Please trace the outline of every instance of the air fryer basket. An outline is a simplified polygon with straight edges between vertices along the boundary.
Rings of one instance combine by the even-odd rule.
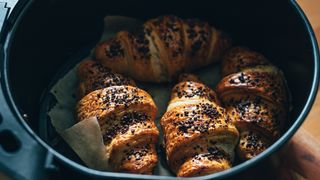
[[[255,158],[224,172],[197,178],[204,179],[234,177],[246,170],[261,166],[263,161],[288,141],[304,120],[312,105],[318,86],[318,49],[313,32],[307,20],[295,1],[207,1],[202,0],[192,1],[150,1],[145,0],[135,1],[126,0],[120,1],[48,0],[35,1],[31,0],[20,0],[2,28],[0,43],[1,74],[0,109],[0,146],[0,168],[12,174],[15,178],[41,179],[47,176],[59,178],[76,177],[154,179],[166,179],[167,177],[115,173],[95,171],[73,161],[77,157],[70,152],[68,158],[53,148],[46,140],[39,137],[39,132],[45,132],[44,128],[39,126],[39,113],[42,108],[40,103],[42,94],[47,91],[53,78],[63,69],[71,58],[84,53],[98,41],[103,28],[102,18],[107,15],[119,15],[128,16],[144,20],[164,14],[172,14],[185,18],[199,18],[229,33],[233,40],[235,45],[244,45],[262,53],[283,70],[292,94],[292,103],[293,107],[288,124],[282,137],[266,151]]]

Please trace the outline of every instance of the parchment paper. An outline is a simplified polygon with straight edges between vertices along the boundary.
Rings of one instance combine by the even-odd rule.
[[[70,146],[88,167],[98,170],[110,171],[108,160],[109,156],[105,152],[105,147],[102,138],[99,125],[96,118],[88,119],[78,123],[74,120],[74,110],[76,103],[76,98],[74,95],[78,85],[76,74],[77,65],[72,69],[54,85],[50,92],[54,95],[57,101],[56,105],[48,112],[52,124],[61,136]],[[153,84],[137,82],[137,86],[151,94],[158,108],[156,123],[160,131],[160,135],[159,142],[162,142],[162,134],[159,123],[159,120],[166,110],[172,88],[174,84]],[[104,18],[105,30],[101,37],[101,41],[108,39],[116,34],[119,30],[134,30],[141,26],[142,22],[136,19],[118,16],[108,16]],[[219,80],[219,68],[216,64],[212,66],[193,72],[198,75],[202,81],[210,87],[213,88]],[[155,175],[172,175],[166,166],[164,154],[160,153],[159,156],[159,162],[155,170]],[[87,59],[91,57],[83,57]]]

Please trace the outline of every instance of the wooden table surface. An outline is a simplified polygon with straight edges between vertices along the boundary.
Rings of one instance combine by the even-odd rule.
[[[320,42],[320,0],[300,0],[296,1],[298,2],[306,14],[312,25],[317,37],[319,44]],[[319,118],[320,112],[320,91],[319,89],[317,98],[309,115],[302,127],[302,129],[303,129],[310,133],[315,139],[317,141],[320,143],[320,116]]]

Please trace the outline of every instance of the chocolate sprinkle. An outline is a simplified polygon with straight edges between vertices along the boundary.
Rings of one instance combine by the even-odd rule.
[[[262,150],[267,149],[266,144],[263,144],[261,141],[262,138],[257,134],[252,132],[248,132],[250,133],[245,137],[247,143],[246,144],[246,148],[248,148],[252,149],[257,152],[257,151],[260,152]]]
[[[199,84],[191,81],[188,81],[181,83],[174,88],[174,92],[178,97],[179,98],[192,98],[196,96],[198,96],[202,98],[205,98],[211,101],[215,101],[215,96],[211,93],[210,89],[205,86],[199,86]],[[186,85],[189,88],[185,89]]]
[[[137,123],[139,123],[147,121],[147,120],[151,118],[146,114],[141,112],[128,112],[130,113],[126,113],[121,117],[120,122],[119,124],[115,124],[112,128],[108,129],[103,135],[103,139],[106,144],[112,140],[117,134],[123,134],[128,131],[129,127]],[[134,134],[135,130],[134,131],[132,128],[131,133]]]
[[[266,130],[273,134],[277,135],[279,131],[280,126],[280,122],[279,117],[282,112],[281,108],[279,108],[276,106],[272,106],[264,100],[259,96],[251,97],[252,96],[247,96],[238,100],[232,99],[229,100],[226,104],[227,106],[231,106],[235,108],[234,109],[231,113],[234,117],[236,113],[241,117],[236,121],[244,121],[253,123]]]
[[[130,33],[129,36],[130,39],[133,45],[133,46],[136,50],[138,54],[137,55],[139,56],[134,56],[133,60],[146,60],[150,59],[151,56],[149,46],[149,41],[146,37],[146,34],[151,33],[150,29],[146,29],[146,28],[143,30],[141,30],[134,33]]]
[[[228,154],[223,150],[217,147],[210,147],[208,148],[207,149],[207,153],[200,154],[196,154],[194,157],[195,159],[200,160],[203,158],[207,158],[211,161],[216,160],[226,159],[226,160],[230,161],[231,158],[230,158],[229,154]]]
[[[91,88],[90,88],[86,91],[91,92],[100,89],[106,88],[107,87],[123,85],[132,85],[132,81],[128,78],[119,74],[114,73],[110,72],[110,69],[104,67],[100,64],[99,63],[95,63],[90,67],[94,70],[95,69],[97,73],[96,75],[92,75],[94,76],[90,78],[94,79],[93,80]]]
[[[143,146],[144,147],[137,149],[139,150],[134,149],[130,149],[130,150],[125,152],[125,156],[123,160],[122,158],[122,161],[129,160],[131,160],[133,158],[138,161],[141,160],[142,157],[147,155],[150,151],[150,146],[148,145],[147,145]]]
[[[216,123],[221,123],[219,119],[221,115],[215,107],[208,103],[201,103],[199,107],[199,108],[189,112],[187,111],[184,112],[183,116],[179,116],[179,118],[186,118],[186,120],[175,122],[177,121],[173,122],[173,123],[181,133],[188,133],[189,131],[194,132],[198,131],[196,132],[204,133],[208,132],[209,128],[214,128]],[[206,116],[210,118],[208,120],[204,120]]]
[[[113,39],[110,43],[110,44],[109,48],[106,48],[105,53],[106,51],[106,56],[111,59],[115,57],[123,57],[124,55],[124,50],[119,40],[117,40]]]

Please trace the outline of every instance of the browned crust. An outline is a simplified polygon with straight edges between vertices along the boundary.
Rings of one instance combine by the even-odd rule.
[[[166,141],[166,152],[171,168],[177,170],[181,165],[184,161],[184,159],[192,155],[194,151],[193,146],[201,143],[210,144],[210,139],[218,139],[210,146],[214,146],[215,143],[219,143],[223,142],[225,143],[236,144],[237,138],[238,133],[235,127],[224,121],[228,118],[223,114],[225,109],[217,108],[214,104],[206,103],[204,104],[199,104],[189,105],[177,107],[169,111],[165,114],[161,120],[161,124],[163,128],[165,141]],[[205,142],[201,142],[203,138]],[[219,139],[220,136],[223,139]]]
[[[206,149],[207,152],[205,152],[200,155],[196,155],[193,157],[187,160],[180,168],[177,174],[178,177],[191,177],[208,175],[228,169],[232,167],[230,160],[227,155],[223,155],[226,153],[221,150],[222,149],[216,150],[212,150],[215,152],[213,153],[211,152]],[[219,152],[219,150],[221,151],[223,152]]]
[[[199,67],[199,65],[204,65],[208,64],[208,58],[211,40],[212,32],[211,33],[211,28],[207,22],[201,21],[197,19],[187,19],[183,21],[183,25],[185,46],[185,56],[188,60],[188,64],[187,65],[188,69],[194,69],[195,67]]]
[[[116,37],[100,43],[95,47],[94,52],[94,57],[103,65],[111,69],[115,72],[123,74],[128,74],[129,66],[127,58],[131,57],[130,56],[127,51],[128,47],[128,45],[120,38]]]
[[[245,68],[252,67],[259,65],[271,65],[271,64],[267,59],[266,57],[259,53],[244,47],[235,47],[231,49],[223,56],[222,60],[221,69],[221,73],[222,77],[224,77],[231,74],[239,72]]]
[[[220,61],[222,56],[232,45],[232,41],[230,36],[226,33],[220,30],[218,30],[213,27],[211,29],[212,33],[211,40],[211,44],[209,50],[208,60],[209,60],[212,62],[216,62]]]
[[[121,112],[125,110],[129,107],[141,107],[145,108],[148,107],[149,113],[152,117],[156,117],[155,116],[157,109],[150,95],[144,91],[138,88],[130,86],[114,86],[102,89],[91,92],[80,100],[77,105],[77,119],[80,121],[86,119],[90,117],[97,116],[98,120],[103,121],[107,116],[111,115],[115,112]]]
[[[179,78],[180,82],[173,87],[171,95],[171,99],[170,103],[172,103],[180,101],[196,100],[205,99],[209,101],[214,102],[218,104],[220,104],[216,93],[210,88],[204,84],[200,82],[200,80],[195,76],[191,74],[181,74]]]
[[[152,174],[158,160],[155,144],[153,143],[148,144],[147,142],[144,142],[136,145],[127,144],[129,145],[126,148],[118,149],[111,154],[112,158],[110,163],[114,166],[114,171],[117,172],[135,173],[142,174]]]
[[[205,66],[211,63],[218,61],[222,55],[231,45],[231,41],[228,35],[212,27],[206,22],[195,19],[189,19],[183,20],[175,16],[168,15],[158,17],[145,22],[141,30],[134,33],[122,31],[117,34],[117,37],[104,42],[97,45],[94,52],[96,59],[100,61],[103,65],[111,69],[116,72],[126,74],[138,80],[150,82],[159,82],[170,81],[176,78],[180,73],[194,70]]]
[[[79,99],[91,92],[96,90],[101,89],[112,86],[127,85],[135,86],[135,82],[130,78],[116,73],[112,73],[111,70],[103,66],[99,63],[95,61],[89,59],[89,60],[82,61],[78,67],[77,72],[78,77],[80,82],[79,87],[78,95]]]
[[[245,69],[243,71],[229,75],[222,79],[217,86],[216,90],[222,99],[229,94],[234,93],[251,93],[255,95],[260,96],[265,99],[272,103],[276,103],[280,105],[287,105],[287,92],[285,86],[284,79],[281,71],[277,68],[273,66],[256,66],[256,67]]]
[[[169,16],[161,16],[154,19],[149,20],[144,24],[144,28],[147,29],[157,48],[160,59],[164,65],[168,74],[167,77],[170,79],[176,76],[181,72],[185,70],[187,64],[186,57],[184,54],[185,50],[185,46],[183,30],[182,21],[181,19],[175,16]]]
[[[97,117],[101,130],[104,142],[106,146],[106,152],[110,157],[109,161],[112,166],[113,171],[120,171],[136,173],[143,173],[150,174],[155,166],[157,161],[157,155],[154,149],[154,146],[158,140],[159,132],[154,122],[156,115],[157,107],[148,93],[138,88],[130,86],[113,86],[106,88],[97,90],[90,93],[81,99],[78,103],[76,109],[76,114],[79,121],[85,120],[91,117]],[[123,151],[129,152],[133,151],[134,152],[146,151],[146,152],[141,159],[124,160],[129,155]],[[146,145],[151,147],[144,151]]]
[[[238,155],[241,160],[247,160],[253,158],[258,155],[264,151],[271,145],[273,141],[271,139],[264,136],[258,131],[252,130],[251,131],[249,127],[247,130],[242,132],[240,135],[240,139],[239,144],[236,150]]]
[[[147,35],[145,30],[142,29],[133,33],[124,31],[117,33],[117,37],[123,40],[128,46],[127,50],[128,54],[127,58],[128,64],[128,74],[134,78],[134,79],[141,80],[149,82],[159,78],[154,74],[151,60],[152,58],[150,47],[150,43],[146,36]]]
[[[226,110],[215,103],[216,97],[214,91],[202,84],[196,76],[192,75],[182,75],[181,82],[174,87],[172,91],[172,98],[169,104],[169,107],[174,103],[179,102],[177,105],[168,109],[160,121],[164,136],[167,160],[170,167],[178,176],[185,177],[197,176],[220,171],[224,169],[230,168],[233,157],[233,151],[238,139],[238,131],[231,123],[226,114]],[[206,92],[198,94],[199,87]]]
[[[224,104],[231,120],[236,126],[240,133],[240,141],[237,149],[237,153],[240,159],[245,160],[253,158],[262,152],[274,142],[279,137],[287,117],[289,103],[288,91],[285,79],[281,70],[274,66],[261,54],[243,47],[235,47],[225,54],[223,58],[221,70],[222,76],[225,76],[216,87],[216,91]]]
[[[286,112],[283,106],[276,105],[264,100],[260,96],[244,95],[235,94],[233,95],[229,95],[228,99],[225,99],[225,104],[228,114],[232,121],[241,132],[250,129],[258,131],[264,136],[268,138],[272,141],[279,137],[281,130],[283,126],[283,119],[286,119]]]

